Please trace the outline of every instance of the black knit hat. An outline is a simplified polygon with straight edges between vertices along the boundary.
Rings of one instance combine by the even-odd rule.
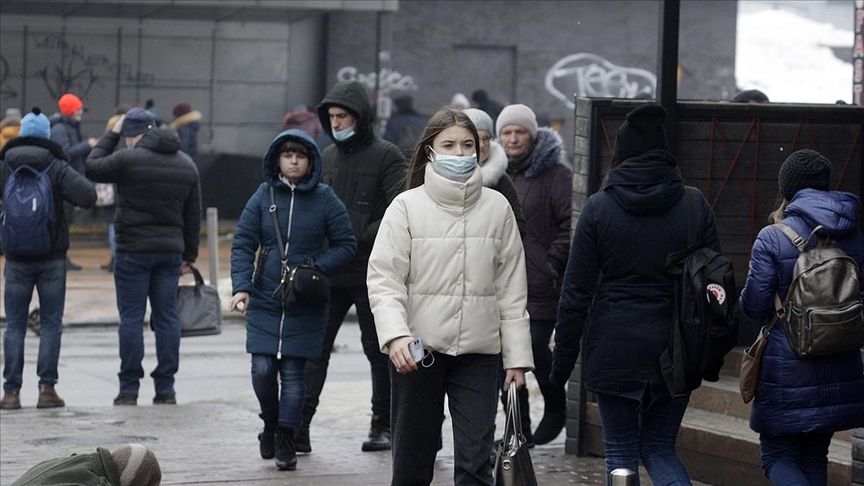
[[[789,155],[780,168],[778,179],[780,192],[784,199],[791,201],[797,192],[802,189],[809,188],[826,191],[830,188],[831,162],[824,156],[813,149],[802,149]]]
[[[618,129],[614,143],[613,158],[620,162],[640,155],[652,149],[665,149],[667,145],[663,123],[667,112],[660,104],[650,103],[638,107],[627,114],[624,122]]]

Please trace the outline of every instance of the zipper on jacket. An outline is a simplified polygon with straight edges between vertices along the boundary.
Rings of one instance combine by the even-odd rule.
[[[295,192],[294,188],[291,188],[291,197],[289,207],[288,227],[286,237],[285,247],[284,251],[287,265],[288,250],[290,245],[290,237],[292,226],[293,218],[294,200]],[[282,354],[282,348],[283,332],[285,316],[285,305],[283,300],[281,303],[282,309],[280,321],[279,332],[277,355],[277,360],[281,360]],[[280,294],[280,301],[282,300]]]

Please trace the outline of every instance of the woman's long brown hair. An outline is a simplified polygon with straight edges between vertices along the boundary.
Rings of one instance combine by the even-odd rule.
[[[405,189],[413,189],[425,183],[425,167],[429,159],[429,150],[435,137],[444,130],[454,125],[463,127],[470,131],[475,141],[475,150],[479,145],[479,134],[468,116],[459,111],[444,107],[432,116],[424,130],[421,138],[413,151],[408,170],[406,174],[405,183]]]

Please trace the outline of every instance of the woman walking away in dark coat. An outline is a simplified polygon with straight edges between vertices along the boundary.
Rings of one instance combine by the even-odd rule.
[[[330,275],[341,265],[349,261],[356,249],[356,241],[345,206],[328,185],[319,182],[322,171],[320,152],[310,137],[300,130],[287,130],[278,135],[267,150],[261,166],[265,180],[248,201],[239,220],[232,248],[231,262],[233,293],[231,309],[245,313],[247,318],[246,351],[251,354],[251,369],[253,388],[259,401],[265,430],[259,435],[261,457],[267,460],[275,456],[278,469],[291,470],[296,468],[294,430],[298,427],[305,394],[304,373],[306,359],[319,357],[326,330],[327,304],[314,305],[298,300],[292,304],[284,304],[279,291],[281,276],[281,254],[271,212],[271,193],[275,199],[275,212],[290,268],[309,261],[320,272]]]
[[[857,350],[827,357],[800,359],[791,348],[783,325],[775,324],[771,330],[762,358],[758,386],[751,412],[750,425],[760,436],[763,469],[774,485],[825,485],[827,481],[827,457],[829,444],[835,431],[864,426],[864,379],[861,355]],[[831,166],[829,160],[814,150],[806,149],[792,153],[784,162],[778,175],[782,204],[771,216],[771,223],[783,223],[805,238],[820,224],[825,230],[818,235],[833,239],[836,246],[857,262],[860,269],[864,263],[864,245],[858,227],[860,212],[860,197],[849,193],[829,191]],[[768,324],[774,317],[774,294],[785,300],[799,251],[777,226],[771,225],[762,229],[752,247],[750,266],[740,303],[746,317]]]
[[[655,485],[690,485],[690,480],[675,451],[675,441],[690,395],[672,396],[661,374],[660,357],[666,347],[670,328],[673,324],[674,282],[665,267],[666,255],[686,249],[688,210],[686,192],[674,156],[667,150],[663,125],[666,111],[658,104],[646,104],[630,112],[616,136],[612,168],[604,188],[589,198],[578,221],[564,278],[556,328],[552,381],[563,385],[568,379],[575,364],[590,307],[591,323],[584,345],[583,378],[585,386],[597,395],[605,445],[607,474],[618,467],[637,471],[641,459]],[[714,213],[704,197],[700,197],[701,224],[698,234],[704,245],[720,251]]]

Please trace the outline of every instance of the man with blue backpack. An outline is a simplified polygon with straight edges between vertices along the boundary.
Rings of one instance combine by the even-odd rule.
[[[3,211],[0,236],[7,261],[5,268],[6,287],[4,296],[7,319],[7,328],[4,335],[4,393],[0,403],[0,409],[19,409],[24,359],[24,346],[29,308],[34,288],[39,292],[41,333],[37,365],[39,380],[38,408],[64,407],[65,403],[57,394],[54,388],[57,380],[66,284],[66,256],[69,245],[69,230],[63,211],[63,202],[86,208],[95,206],[96,194],[93,184],[69,165],[67,155],[58,144],[50,140],[50,121],[37,107],[21,120],[20,137],[6,144],[0,152],[0,185],[2,189]]]

